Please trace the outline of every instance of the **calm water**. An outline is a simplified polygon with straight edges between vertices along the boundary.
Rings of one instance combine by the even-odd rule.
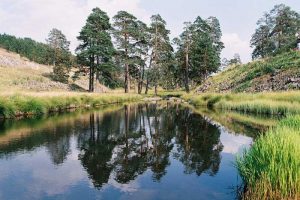
[[[236,154],[252,142],[252,138],[244,134],[230,133],[227,128],[211,122],[208,118],[194,112],[188,108],[179,105],[163,103],[165,104],[145,104],[109,107],[95,111],[79,112],[50,117],[46,119],[35,119],[12,122],[5,121],[0,124],[0,199],[146,199],[223,199],[236,199],[236,187],[241,183],[233,164]]]

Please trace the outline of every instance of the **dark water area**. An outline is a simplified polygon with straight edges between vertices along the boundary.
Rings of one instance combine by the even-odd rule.
[[[225,127],[212,121],[212,120],[190,108],[178,104],[162,103],[160,104],[144,104],[120,105],[89,111],[82,111],[39,119],[31,119],[14,122],[7,121],[0,123],[0,199],[146,199],[206,199],[211,200],[218,199],[237,199],[237,187],[242,183],[234,166],[235,156],[252,143],[252,136],[245,133],[233,133]]]

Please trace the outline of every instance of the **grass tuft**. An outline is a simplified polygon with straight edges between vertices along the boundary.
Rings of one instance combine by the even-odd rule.
[[[237,158],[237,168],[243,180],[247,187],[247,191],[245,194],[245,199],[297,199],[300,195],[300,126],[300,115],[295,116],[290,116],[279,123],[277,127],[269,130],[266,134],[259,137],[250,149],[245,151],[242,156]]]

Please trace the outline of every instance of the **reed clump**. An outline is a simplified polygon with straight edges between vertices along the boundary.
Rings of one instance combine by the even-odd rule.
[[[290,116],[280,122],[276,127],[271,129],[265,134],[260,136],[249,150],[246,150],[243,155],[238,157],[236,162],[238,170],[245,184],[246,190],[244,195],[244,199],[296,199],[300,197],[300,128],[300,115],[295,116]]]

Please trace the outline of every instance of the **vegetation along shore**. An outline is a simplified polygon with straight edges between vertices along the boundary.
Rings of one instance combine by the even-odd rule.
[[[102,8],[96,7],[90,9],[76,33],[71,33],[74,41],[69,41],[61,30],[51,27],[45,43],[28,38],[20,38],[0,32],[0,140],[7,145],[15,139],[17,147],[27,137],[29,142],[35,126],[30,124],[21,130],[5,131],[4,123],[13,123],[15,119],[39,116],[46,116],[51,113],[62,113],[71,109],[84,108],[94,108],[104,105],[124,103],[125,107],[119,106],[107,112],[84,113],[84,119],[77,117],[66,127],[69,117],[50,120],[42,127],[57,127],[47,129],[48,133],[39,147],[45,144],[49,151],[58,156],[52,156],[60,164],[54,167],[58,171],[68,157],[72,157],[72,172],[70,182],[73,187],[68,191],[66,185],[58,198],[68,199],[64,195],[80,193],[70,191],[80,188],[83,194],[88,193],[106,199],[106,191],[110,198],[117,199],[115,195],[130,194],[130,198],[139,197],[139,193],[133,195],[129,192],[142,191],[156,195],[162,192],[168,193],[164,199],[183,198],[191,188],[197,197],[199,191],[208,197],[223,198],[216,189],[220,184],[214,181],[206,185],[216,187],[208,190],[191,187],[190,183],[198,184],[204,180],[208,182],[213,178],[225,184],[228,176],[218,170],[224,166],[223,158],[235,162],[234,177],[240,176],[243,181],[236,183],[242,187],[241,199],[296,200],[300,198],[300,13],[283,4],[276,5],[258,20],[256,29],[249,40],[253,52],[247,61],[243,63],[237,51],[232,58],[222,58],[225,45],[240,41],[245,47],[243,40],[233,34],[222,35],[222,25],[217,17],[211,16],[203,18],[194,14],[192,20],[183,24],[181,33],[173,38],[163,15],[155,14],[150,17],[147,24],[125,10],[118,11],[111,17]],[[182,182],[177,180],[181,167],[185,178],[202,175],[204,179],[188,179]],[[2,160],[5,156],[0,145],[0,165],[14,159]],[[39,143],[39,137],[45,133],[36,125],[37,136],[35,142]],[[14,189],[5,190],[0,181],[0,195],[8,193]],[[54,190],[46,192],[44,187],[40,193],[50,198]],[[238,147],[225,148],[226,144],[237,141]],[[176,174],[172,181],[165,181],[166,174]],[[73,184],[74,174],[78,175],[78,181],[83,187]],[[144,103],[131,106],[126,103],[141,101]],[[154,174],[149,180],[139,183],[147,179],[150,172]],[[83,162],[82,166],[73,164],[79,160]],[[25,158],[16,166],[23,166]],[[157,102],[163,100],[169,101],[160,104],[161,108]],[[38,196],[32,196],[33,199],[43,199]],[[43,177],[43,182],[52,182]],[[220,127],[212,121],[219,121]],[[49,138],[56,142],[53,146]],[[65,135],[62,141],[59,134]],[[71,152],[69,148],[78,148]],[[218,171],[223,176],[218,178]],[[42,167],[49,170],[53,167]],[[184,188],[177,191],[173,188]],[[222,187],[222,195],[226,196]],[[65,17],[63,21],[72,17]],[[167,182],[168,186],[161,186]]]
[[[43,94],[38,94],[34,95],[26,94],[21,94],[0,96],[0,118],[12,118],[28,116],[33,116],[42,115],[53,112],[62,112],[69,109],[75,108],[92,107],[96,107],[102,105],[106,105],[110,104],[132,102],[137,101],[142,99],[141,95],[131,94],[97,94],[75,93],[45,93]]]

